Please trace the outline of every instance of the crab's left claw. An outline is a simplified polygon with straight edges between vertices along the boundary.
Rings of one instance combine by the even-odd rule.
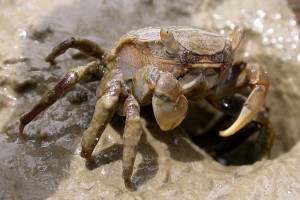
[[[266,90],[267,89],[262,86],[258,86],[254,88],[246,102],[244,104],[241,112],[239,116],[235,122],[227,129],[223,131],[220,131],[220,136],[226,137],[232,135],[242,128],[251,121],[252,121],[260,109],[263,105],[265,101],[266,95]]]
[[[162,73],[157,83],[152,99],[152,104],[155,118],[161,129],[161,130],[165,131],[170,130],[178,126],[182,121],[185,118],[188,106],[188,102],[185,96],[181,92],[181,88],[179,84],[173,75],[169,73]]]
[[[269,83],[264,67],[263,67],[259,65],[248,65],[244,70],[241,77],[242,77],[241,80],[245,81],[245,79],[249,81],[249,85],[253,87],[252,91],[243,106],[241,112],[236,120],[233,125],[232,125],[227,129],[223,131],[220,131],[220,136],[226,137],[232,135],[242,128],[248,123],[254,119],[256,115],[264,104],[266,98],[266,94],[268,89]]]

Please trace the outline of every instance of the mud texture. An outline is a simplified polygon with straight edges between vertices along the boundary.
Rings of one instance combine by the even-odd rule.
[[[300,113],[300,40],[299,26],[293,11],[299,9],[297,1],[275,0],[269,1],[251,0],[243,1],[175,0],[110,0],[71,1],[5,0],[0,2],[0,143],[0,199],[232,199],[300,199],[300,127],[299,123]],[[97,159],[95,165],[90,165],[79,155],[81,137],[91,118],[96,100],[95,93],[96,83],[81,83],[75,86],[57,102],[25,128],[26,138],[20,138],[18,134],[19,116],[30,109],[39,99],[43,92],[54,85],[67,71],[73,67],[85,64],[91,60],[72,50],[58,58],[56,65],[50,65],[43,60],[55,45],[73,35],[91,39],[99,43],[106,51],[110,51],[121,36],[131,30],[147,26],[180,25],[192,25],[214,30],[229,31],[235,24],[243,24],[246,29],[246,38],[236,59],[261,63],[266,66],[271,82],[267,105],[270,109],[270,119],[276,135],[270,160],[256,162],[251,165],[224,166],[215,161],[203,150],[191,142],[187,132],[201,133],[207,116],[213,113],[211,108],[201,109],[191,109],[183,125],[170,132],[162,132],[154,120],[152,111],[148,107],[142,110],[144,131],[138,149],[138,155],[135,163],[133,182],[138,189],[130,192],[125,188],[122,178],[122,134],[125,118],[115,117],[105,131],[95,150]],[[234,154],[237,160],[248,150],[245,145],[240,150],[241,154]]]

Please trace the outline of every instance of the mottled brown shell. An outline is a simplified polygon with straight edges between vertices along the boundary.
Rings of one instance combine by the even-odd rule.
[[[149,65],[153,65],[164,69],[171,72],[172,71],[179,66],[183,66],[187,62],[191,61],[190,65],[196,67],[200,67],[204,68],[208,67],[217,68],[222,67],[227,62],[227,58],[230,51],[223,52],[227,43],[228,46],[229,37],[227,35],[223,35],[198,28],[179,26],[180,27],[171,26],[169,27],[164,27],[172,32],[176,41],[180,47],[181,57],[170,57],[166,53],[165,49],[161,41],[160,30],[161,32],[161,27],[149,27],[137,30],[131,31],[121,38],[113,52],[107,57],[107,61],[111,63],[115,60],[117,62],[116,66],[121,70],[125,77],[129,79],[132,78],[139,68]],[[191,54],[199,55],[202,61],[193,61]]]
[[[194,53],[201,55],[211,55],[220,52],[224,49],[225,45],[226,36],[203,29],[190,27],[185,27],[181,26],[177,27],[171,26],[173,27],[165,27],[172,31],[177,42],[182,46],[188,50]],[[148,27],[140,30],[132,31],[125,35],[123,38],[133,38],[141,42],[160,42],[160,27]]]

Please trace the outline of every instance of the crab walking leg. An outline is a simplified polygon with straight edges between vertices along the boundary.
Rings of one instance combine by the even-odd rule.
[[[71,70],[56,84],[54,88],[49,90],[45,92],[38,103],[28,112],[22,115],[20,118],[19,133],[22,134],[24,129],[26,125],[32,121],[37,115],[46,109],[58,100],[64,91],[65,91],[79,82],[84,77],[88,74],[95,69],[99,67],[99,64],[96,62],[92,62],[87,65],[78,67]]]
[[[102,55],[103,55],[104,51],[96,42],[86,39],[84,39],[77,37],[72,37],[68,39],[60,43],[60,44],[53,48],[52,52],[45,58],[46,63],[47,62],[53,62],[55,58],[64,53],[70,48],[74,48],[86,55],[95,57],[101,59]]]
[[[122,82],[116,74],[117,77],[113,77],[112,80],[107,83],[103,84],[105,88],[103,88],[104,93],[97,102],[95,106],[95,110],[91,121],[88,128],[85,132],[82,139],[81,143],[82,147],[81,156],[85,158],[90,158],[93,151],[109,121],[110,121],[113,116],[114,112],[116,111],[119,99],[122,89]],[[112,73],[107,74],[109,77]],[[104,80],[108,80],[105,78],[104,76]]]
[[[258,159],[266,159],[270,157],[272,145],[273,145],[274,136],[274,132],[272,128],[270,126],[269,128],[269,123],[264,126],[261,126],[261,130],[260,130],[256,140],[256,149],[257,153],[256,154]]]
[[[131,188],[132,188],[131,175],[132,177],[134,163],[137,152],[137,146],[140,139],[140,137],[142,133],[141,121],[140,116],[140,107],[134,96],[130,94],[125,103],[125,109],[126,119],[124,132],[123,139],[124,143],[123,150],[123,177],[126,187]]]
[[[238,117],[234,124],[224,131],[220,131],[220,136],[226,137],[231,135],[235,133],[242,128],[248,123],[253,120],[265,102],[267,90],[269,85],[269,81],[267,77],[265,69],[261,65],[255,64],[247,64],[247,65],[242,72],[237,81],[237,86],[245,84],[245,82],[248,82],[252,89],[252,90],[246,101],[243,105],[241,112]]]

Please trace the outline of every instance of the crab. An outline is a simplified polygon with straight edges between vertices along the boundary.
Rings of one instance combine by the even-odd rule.
[[[263,107],[270,82],[265,69],[262,65],[242,62],[233,63],[235,53],[244,37],[244,28],[237,25],[229,34],[222,34],[194,27],[172,26],[168,27],[149,27],[132,31],[123,36],[111,53],[105,54],[104,50],[96,43],[90,40],[76,37],[72,37],[64,41],[54,48],[46,58],[47,62],[53,63],[56,57],[64,53],[70,48],[74,48],[88,56],[95,57],[97,60],[71,70],[57,83],[55,87],[46,91],[39,101],[31,110],[20,117],[19,133],[23,134],[24,127],[29,123],[40,113],[46,109],[59,99],[63,92],[76,84],[86,76],[93,73],[104,74],[99,80],[96,94],[98,98],[91,121],[82,138],[81,147],[82,145],[81,156],[87,159],[92,158],[92,153],[103,132],[115,113],[126,117],[123,139],[123,177],[125,185],[129,188],[133,187],[131,179],[135,158],[137,154],[137,147],[142,131],[140,112],[140,106],[152,105],[154,116],[161,130],[166,131],[173,129],[179,125],[185,117],[188,109],[188,101],[198,101],[204,98],[215,107],[227,114],[238,117],[229,128],[220,132],[220,136],[227,137],[236,133],[252,120],[260,122],[265,121]]]

